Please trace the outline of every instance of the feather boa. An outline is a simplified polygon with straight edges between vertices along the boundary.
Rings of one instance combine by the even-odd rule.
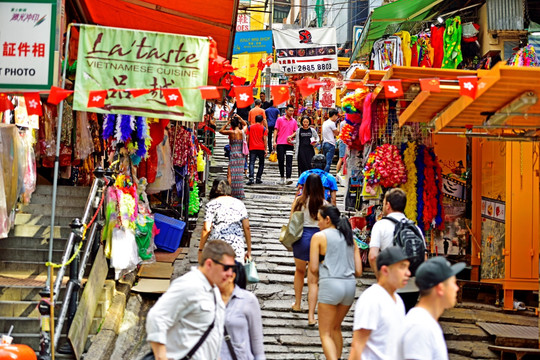
[[[110,138],[114,135],[115,125],[116,122],[115,117],[113,114],[107,114],[104,120],[102,136],[104,140],[108,140]]]
[[[120,122],[117,117],[117,124],[119,123],[119,125],[117,125],[117,131],[120,133],[115,135],[119,141],[125,142],[131,138],[131,134],[134,126],[132,125],[133,121],[132,120],[133,116],[127,115],[119,115],[120,119]]]
[[[444,230],[444,216],[445,218],[443,202],[442,179],[442,169],[433,148],[431,148],[430,153],[432,157],[434,165],[434,169],[436,177],[437,195],[436,197],[437,201],[437,213],[435,217],[435,223],[436,227],[440,230]]]
[[[425,177],[424,182],[424,191],[423,195],[424,201],[423,217],[424,223],[424,229],[427,230],[435,218],[438,212],[437,205],[438,204],[437,197],[437,192],[438,190],[435,178],[435,164],[432,156],[430,152],[427,148],[424,148],[424,160],[425,166],[424,173]]]
[[[415,161],[417,154],[417,146],[416,142],[409,142],[403,147],[405,148],[403,152],[404,163],[407,173],[407,182],[400,187],[406,192],[407,196],[407,203],[405,209],[405,215],[410,219],[417,222],[417,200],[418,196],[416,191],[418,178],[417,177],[417,170],[416,166]]]
[[[424,191],[424,181],[425,177],[424,172],[425,168],[424,159],[424,153],[425,145],[419,145],[417,148],[417,156],[415,162],[416,167],[417,171],[417,223],[420,228],[424,232],[424,222],[423,217],[424,203],[424,199],[423,195]]]

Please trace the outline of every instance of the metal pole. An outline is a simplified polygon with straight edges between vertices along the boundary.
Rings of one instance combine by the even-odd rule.
[[[267,65],[266,70],[266,90],[265,90],[267,98],[270,99],[271,95],[270,89],[271,79],[271,67]],[[274,0],[270,0],[269,7],[270,5],[269,22],[269,30],[272,31],[273,23],[274,4]],[[278,104],[273,104],[276,105]]]
[[[58,182],[59,164],[61,133],[63,107],[63,100],[58,107],[57,135],[56,142],[56,148],[54,169],[51,216],[51,223],[49,243],[49,248],[48,261],[50,264],[53,260],[53,249],[54,233],[55,219],[56,203]],[[69,24],[68,26],[65,44],[64,64],[62,74],[62,81],[61,88],[64,89],[67,69],[67,62],[69,51],[69,42],[72,24]],[[47,269],[47,284],[45,290],[46,291],[52,281],[51,280],[52,275],[50,265]]]

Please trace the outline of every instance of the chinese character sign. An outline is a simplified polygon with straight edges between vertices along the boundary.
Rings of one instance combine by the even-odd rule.
[[[287,74],[338,71],[336,36],[336,29],[332,27],[328,28],[315,28],[274,30],[273,34],[277,57],[277,62],[280,66],[283,72]]]
[[[336,104],[336,83],[337,79],[328,77],[318,79],[325,84],[319,89],[319,97],[320,107],[325,108],[334,108]]]
[[[250,16],[246,14],[238,14],[237,19],[236,31],[239,32],[245,31],[249,31],[250,29]]]
[[[49,89],[53,84],[53,56],[55,31],[56,1],[52,0],[48,3],[44,1],[39,3],[7,2],[0,1],[0,89]]]
[[[94,26],[82,26],[80,34],[74,103],[74,110],[107,113],[116,113],[155,117],[186,121],[200,121],[203,115],[204,102],[197,87],[206,85],[208,69],[209,39],[207,38]],[[169,106],[161,90],[165,88],[180,89],[183,106]],[[97,90],[108,90],[104,106],[88,108],[89,92]],[[152,89],[149,93],[135,97],[127,89]]]

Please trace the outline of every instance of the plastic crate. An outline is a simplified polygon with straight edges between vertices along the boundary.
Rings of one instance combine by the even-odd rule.
[[[186,226],[186,223],[180,220],[176,219],[157,213],[155,213],[154,216],[156,226],[159,230],[159,234],[155,235],[154,242],[157,248],[170,252],[174,252],[179,248],[181,239]]]

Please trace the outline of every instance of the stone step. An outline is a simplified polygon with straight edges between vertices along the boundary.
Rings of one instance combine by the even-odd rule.
[[[25,262],[28,262],[28,264],[37,262],[41,262],[46,263],[49,259],[49,252],[48,248],[36,249],[30,250],[26,248],[17,248],[3,249],[0,253],[0,261],[5,262],[21,263],[23,267],[27,265]],[[53,250],[52,261],[58,263],[61,259],[63,254],[63,250]]]
[[[23,237],[12,236],[0,240],[0,249],[2,249],[2,252],[7,251],[11,248],[22,248],[30,250],[36,249],[43,250],[49,250],[49,237],[36,238],[30,237]],[[53,250],[58,250],[63,251],[66,245],[67,238],[53,238]]]
[[[37,318],[20,317],[0,317],[0,333],[7,333],[12,324],[14,327],[14,332],[19,333],[32,333],[39,334],[40,330],[40,319],[36,317]],[[103,320],[102,318],[94,317],[90,329],[90,334],[96,334]],[[65,326],[62,333],[66,333],[66,328]],[[55,316],[55,324],[57,320]]]
[[[84,211],[84,204],[81,206],[57,206],[55,210],[56,213],[55,216],[64,217],[75,217],[82,218]],[[51,216],[52,210],[52,204],[32,204],[24,206],[21,211],[28,214],[33,214],[40,215]]]
[[[0,262],[0,274],[7,276],[16,277],[30,277],[43,276],[47,274],[47,268],[45,264],[47,260],[39,261],[10,261],[4,260]],[[62,252],[56,250],[53,254],[53,262],[57,263],[61,262]],[[88,269],[91,267],[88,265]],[[67,269],[66,272],[70,272]]]
[[[10,285],[0,285],[0,301],[39,301],[41,298],[40,293],[45,285],[45,281],[41,286],[32,286]],[[60,293],[59,298],[63,298],[65,293],[65,283],[60,289]],[[69,280],[65,276],[65,281]]]
[[[22,213],[17,213],[15,220],[15,225],[41,225],[50,226],[51,222],[51,216],[34,214]],[[72,216],[63,217],[59,216],[55,216],[55,226],[68,226],[72,221],[74,217]]]
[[[40,348],[40,336],[39,332],[37,333],[12,333],[13,341],[14,344],[24,344],[30,347],[35,351],[38,352]],[[66,334],[61,334],[59,341],[60,346],[68,341]],[[57,352],[55,359],[64,359],[68,358],[72,360],[72,357],[67,357],[67,355],[60,355],[59,356]],[[89,342],[95,336],[93,335],[89,335],[88,340]]]
[[[74,206],[79,206],[84,208],[86,204],[88,194],[81,197],[66,195],[58,195],[56,201],[56,206],[58,207],[69,206],[73,207]],[[44,195],[33,196],[31,200],[31,204],[42,204],[52,206],[52,195],[46,195],[42,194]]]
[[[58,198],[63,197],[82,197],[87,198],[90,191],[90,187],[74,186],[57,186],[57,194]],[[53,190],[53,185],[38,185],[35,192],[33,193],[32,200],[35,196],[44,195],[48,195],[52,196]]]
[[[40,315],[37,309],[38,301],[8,301],[0,300],[0,317],[15,317],[38,318]],[[94,317],[100,318],[104,317],[109,304],[99,301]],[[64,301],[57,301],[55,304],[55,313],[60,312],[63,302]]]
[[[46,225],[30,225],[27,224],[23,225],[15,225],[13,229],[9,232],[8,237],[26,237],[44,239],[49,239],[51,232],[51,227]],[[68,226],[55,226],[53,230],[53,238],[68,238],[71,232],[71,228]],[[3,245],[0,241],[0,248]]]

